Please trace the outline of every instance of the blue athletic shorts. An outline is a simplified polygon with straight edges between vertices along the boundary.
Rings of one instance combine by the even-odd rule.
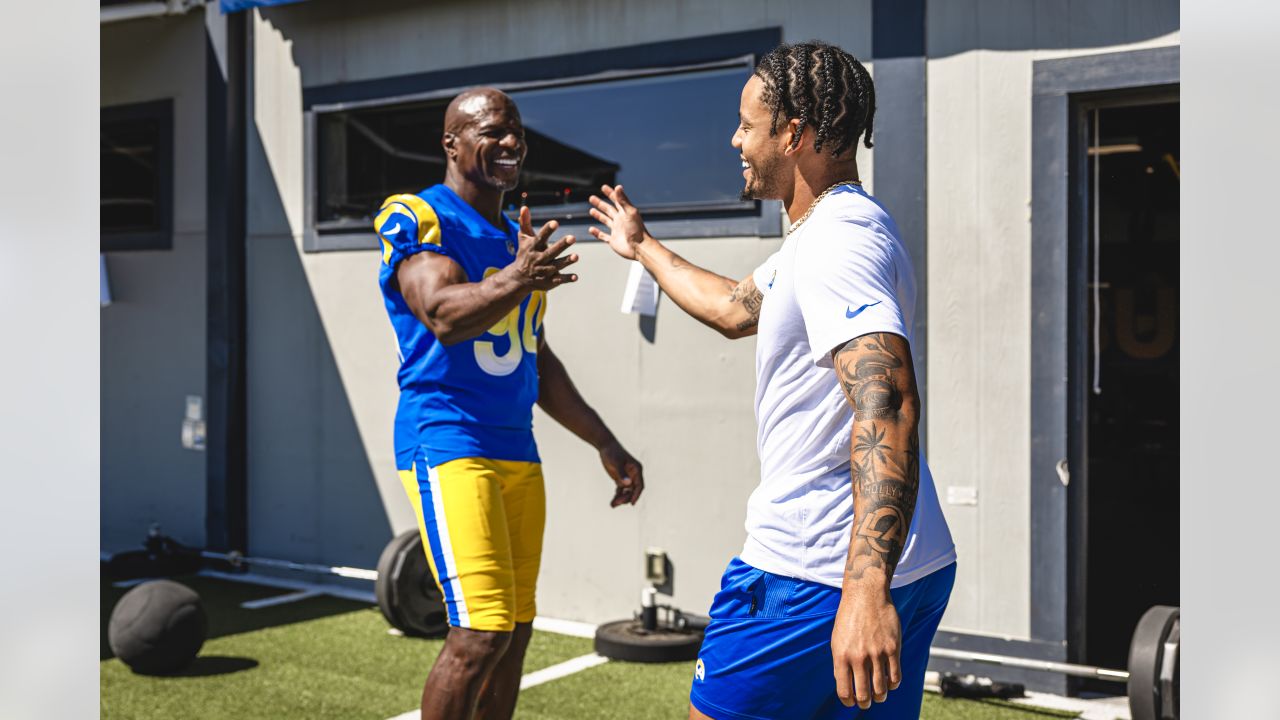
[[[955,576],[954,563],[919,580],[890,591],[902,625],[901,684],[883,703],[875,703],[867,712],[844,706],[837,697],[830,642],[841,589],[773,574],[754,568],[735,557],[729,564],[710,612],[711,619],[697,660],[690,701],[700,712],[717,720],[805,720],[809,719],[916,720],[919,716],[929,648],[950,596]]]

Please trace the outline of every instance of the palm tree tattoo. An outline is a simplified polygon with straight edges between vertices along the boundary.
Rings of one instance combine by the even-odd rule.
[[[838,379],[854,411],[853,438],[850,458],[854,497],[854,525],[845,573],[847,579],[860,580],[869,569],[880,569],[886,578],[892,576],[907,538],[919,481],[918,400],[908,344],[903,337],[887,333],[859,336],[832,353]]]

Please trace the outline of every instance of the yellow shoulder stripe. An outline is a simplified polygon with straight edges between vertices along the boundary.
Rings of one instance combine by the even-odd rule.
[[[389,264],[393,250],[392,240],[381,235],[381,228],[392,215],[398,213],[404,215],[417,225],[416,239],[419,244],[441,245],[441,231],[438,217],[433,208],[419,196],[412,194],[398,194],[390,197],[385,200],[375,221],[375,228],[378,232],[383,248],[383,262]]]
[[[417,239],[420,244],[427,244],[440,245],[441,239],[439,219],[433,208],[419,196],[412,194],[401,194],[389,199],[389,201],[404,204],[418,220],[418,234]]]

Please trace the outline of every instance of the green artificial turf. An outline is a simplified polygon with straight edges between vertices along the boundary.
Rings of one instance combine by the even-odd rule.
[[[514,720],[570,720],[608,718],[615,720],[670,718],[688,718],[688,697],[693,671],[693,663],[645,664],[610,662],[521,692]]]
[[[656,718],[686,718],[688,713],[688,696],[693,670],[693,663],[647,664],[610,662],[522,692],[514,720],[584,720],[606,718],[613,720],[648,720]],[[1028,708],[997,701],[980,701],[945,699],[926,692],[921,716],[922,720],[1042,720],[1077,717],[1072,713]]]
[[[100,677],[102,719],[195,718],[278,719],[291,718],[330,718],[384,720],[417,707],[424,679],[444,641],[390,636],[387,623],[375,606],[325,596],[257,610],[241,609],[241,601],[292,592],[201,577],[179,578],[200,593],[210,621],[209,637],[194,665],[175,677],[148,677],[135,674],[119,660],[112,658],[105,638],[110,608],[124,591],[104,583],[102,658]],[[534,633],[526,658],[527,673],[591,652],[591,640],[547,633]]]
[[[1048,720],[1052,718],[1076,718],[1077,713],[1027,707],[997,700],[973,700],[945,699],[935,694],[925,693],[921,716],[921,720]]]
[[[110,610],[125,591],[102,582],[101,717],[107,720],[125,720],[229,718],[235,720],[317,718],[385,720],[417,707],[422,683],[444,641],[392,637],[380,612],[368,604],[329,597],[318,597],[257,610],[241,609],[240,602],[292,592],[194,575],[178,579],[199,591],[209,617],[209,637],[194,665],[174,677],[137,676],[111,654],[106,638]],[[687,717],[691,663],[641,664],[610,662],[523,691],[516,713],[516,720],[645,720]],[[1042,720],[1074,717],[1069,713],[1039,710],[1004,703],[948,700],[926,694],[922,716],[925,720]],[[526,660],[525,672],[532,672],[592,652],[591,640],[535,631]]]

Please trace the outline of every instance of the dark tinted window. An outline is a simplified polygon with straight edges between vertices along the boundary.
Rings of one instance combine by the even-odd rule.
[[[585,198],[603,183],[623,183],[634,201],[645,209],[692,210],[754,210],[754,204],[738,200],[742,184],[737,153],[728,145],[736,124],[739,95],[752,70],[744,66],[510,92],[520,108],[529,148],[519,187],[506,197],[513,207],[521,202],[561,214],[586,211]],[[320,114],[318,121],[318,222],[366,221],[386,196],[399,192],[415,192],[443,180],[444,160],[440,142],[446,99]]]
[[[102,109],[100,128],[100,223],[104,250],[168,246],[171,168],[171,103],[163,102]]]

